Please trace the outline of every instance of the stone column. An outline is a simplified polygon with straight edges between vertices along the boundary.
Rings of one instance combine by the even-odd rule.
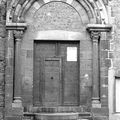
[[[98,41],[99,43],[100,32],[97,32],[91,31],[91,37],[93,44],[93,53],[92,51],[93,57],[93,64],[92,62],[93,70],[93,82],[92,97],[92,106],[94,107],[98,107],[99,103],[100,103],[100,93],[99,82],[100,84],[99,78],[100,80],[99,75],[99,66],[100,68],[99,63],[99,48]]]
[[[15,106],[18,107],[22,107],[21,92],[21,87],[22,83],[21,76],[21,59],[20,55],[21,53],[21,43],[23,35],[23,31],[16,31],[18,30],[14,31],[15,41],[15,65],[14,76],[15,74],[14,81],[14,86],[15,84],[14,91],[14,103],[16,103]]]
[[[99,76],[100,72],[100,67],[99,63],[100,65],[99,58],[99,46],[98,42],[99,44],[100,33],[103,32],[110,32],[112,27],[111,25],[103,24],[88,24],[86,27],[87,31],[90,33],[93,44],[93,54],[92,52],[93,56],[93,83],[92,98],[92,107],[95,108],[101,108],[100,97],[100,74]]]

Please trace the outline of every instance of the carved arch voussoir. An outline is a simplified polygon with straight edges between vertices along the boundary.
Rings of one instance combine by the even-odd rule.
[[[94,23],[102,23],[100,22],[104,19],[100,16],[104,16],[103,13],[106,14],[105,9],[105,7],[103,3],[103,0],[96,0],[98,1],[90,0],[75,0],[83,7],[87,14],[89,19],[91,20],[89,21],[94,21]],[[45,4],[54,0],[12,0],[14,1],[11,6],[11,9],[10,14],[12,17],[12,21],[17,22],[24,21],[24,17],[26,13],[35,2],[39,2],[39,1],[41,2],[41,6],[40,7]],[[64,1],[69,4],[69,0]],[[101,13],[101,8],[102,6],[102,11]],[[105,18],[104,21],[106,20],[107,21]],[[62,1],[64,0],[60,0]],[[101,6],[100,5],[101,3]]]

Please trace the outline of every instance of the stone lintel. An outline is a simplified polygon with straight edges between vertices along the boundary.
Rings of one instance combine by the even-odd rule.
[[[6,29],[9,30],[23,30],[23,32],[26,28],[27,30],[27,24],[25,23],[8,23],[10,22],[6,23]]]
[[[112,25],[106,24],[88,24],[86,28],[89,32],[93,31],[102,32],[110,32],[112,28]]]

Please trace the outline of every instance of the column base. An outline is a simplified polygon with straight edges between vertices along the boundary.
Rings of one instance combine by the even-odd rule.
[[[15,97],[13,102],[12,105],[12,111],[13,115],[23,115],[23,109],[21,97]]]
[[[92,108],[101,108],[101,104],[99,98],[92,98]]]
[[[12,107],[19,107],[17,108],[22,107],[22,102],[21,97],[15,97],[13,102]]]

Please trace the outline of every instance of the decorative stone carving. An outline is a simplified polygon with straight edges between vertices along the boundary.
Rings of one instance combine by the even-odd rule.
[[[21,41],[22,38],[24,33],[22,30],[14,30],[14,34],[16,42],[17,41]]]
[[[97,31],[91,31],[91,35],[90,33],[92,41],[94,42],[98,42],[98,41],[100,37],[101,33]]]
[[[0,4],[0,21],[6,20],[5,19],[5,12],[6,12],[5,8],[5,4]]]

